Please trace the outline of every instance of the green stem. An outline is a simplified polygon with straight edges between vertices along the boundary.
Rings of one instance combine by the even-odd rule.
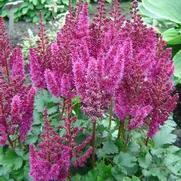
[[[144,142],[147,147],[149,139],[149,138],[148,135]]]
[[[118,133],[117,139],[122,139],[125,143],[125,130],[124,123],[123,123],[120,121]]]
[[[69,181],[71,181],[71,177],[70,172],[67,179]]]
[[[113,110],[113,103],[111,99],[111,102],[109,110],[109,121],[108,130],[110,134],[111,128],[112,123],[111,125],[112,122]]]
[[[65,99],[63,99],[63,103],[62,108],[60,112],[60,120],[62,120],[64,114],[65,108]]]
[[[96,149],[96,143],[95,145],[96,139],[96,120],[93,120],[92,123],[93,124],[92,127],[93,125],[92,132],[92,145],[93,149],[92,158],[92,166],[95,167],[95,163]]]
[[[8,137],[8,141],[12,149],[13,148],[14,148],[13,142],[11,140],[9,136]]]

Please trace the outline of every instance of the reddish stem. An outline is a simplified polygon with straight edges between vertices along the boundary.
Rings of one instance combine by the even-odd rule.
[[[92,125],[93,123],[92,136],[92,145],[93,149],[92,156],[92,166],[95,167],[95,163],[96,149],[96,144],[95,146],[96,138],[96,120],[91,121],[93,122]]]

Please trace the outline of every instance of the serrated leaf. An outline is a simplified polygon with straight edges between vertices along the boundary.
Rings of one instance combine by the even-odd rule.
[[[5,154],[2,161],[3,165],[4,166],[8,168],[12,168],[12,169],[16,170],[20,168],[21,168],[22,164],[23,164],[23,160],[21,156],[20,158],[13,150],[8,150]]]
[[[138,160],[140,167],[144,168],[145,169],[149,168],[149,167],[152,162],[152,158],[150,154],[151,153],[146,153],[148,154],[139,157]]]
[[[130,167],[128,168],[134,167],[137,160],[135,156],[130,154],[131,153],[120,152],[119,155],[114,158],[114,163],[118,165],[120,167]]]
[[[82,181],[108,181],[106,180],[112,177],[111,168],[112,168],[111,165],[106,165],[102,160],[101,162],[97,162],[97,163],[96,167],[92,170],[88,172],[88,174],[83,176],[79,175],[76,175],[73,180]]]
[[[110,140],[103,143],[103,148],[102,149],[105,154],[114,154],[118,153],[118,148],[114,143],[114,142]]]
[[[161,147],[163,145],[167,144],[171,144],[175,142],[176,140],[176,135],[172,133],[176,126],[176,123],[172,120],[170,119],[166,121],[166,122],[156,134],[153,138],[153,140],[156,148],[157,147]]]

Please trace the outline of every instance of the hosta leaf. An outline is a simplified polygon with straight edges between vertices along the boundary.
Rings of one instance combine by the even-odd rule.
[[[181,29],[169,28],[171,29],[169,29],[164,32],[163,33],[163,38],[168,44],[173,45],[181,44]]]
[[[175,76],[181,79],[181,50],[174,56],[173,60],[174,59],[175,70],[174,73]]]
[[[154,14],[159,17],[163,19],[169,20],[174,22],[177,23],[181,24],[181,18],[180,14],[181,6],[181,0],[162,0],[158,1],[154,0],[142,0],[144,8],[151,12],[153,14]]]

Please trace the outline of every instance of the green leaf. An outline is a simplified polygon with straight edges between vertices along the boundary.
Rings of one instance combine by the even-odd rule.
[[[102,160],[101,162],[97,162],[97,164],[95,168],[93,170],[89,171],[87,175],[82,176],[80,175],[76,175],[73,180],[82,181],[108,181],[108,178],[109,180],[112,176],[111,169],[112,168],[111,165],[106,165]]]
[[[172,133],[176,126],[176,123],[172,120],[170,119],[166,121],[166,122],[156,134],[153,139],[155,146],[156,147],[160,147],[166,144],[173,144],[176,140],[176,135]]]
[[[171,29],[169,29],[164,32],[163,32],[162,36],[163,34],[163,38],[168,44],[173,45],[181,44],[181,29],[169,28]]]
[[[41,3],[44,4],[45,4],[46,0],[41,0]]]
[[[178,52],[177,53],[174,57],[173,60],[174,60],[175,70],[174,75],[180,79],[181,79],[181,50]]]
[[[34,6],[38,5],[38,0],[32,0],[33,5],[36,5]]]
[[[169,20],[174,22],[177,23],[181,24],[181,18],[180,14],[181,6],[181,0],[162,0],[158,1],[152,0],[142,0],[144,8],[157,16],[163,19]]]
[[[2,160],[2,162],[3,166],[4,166],[10,169],[12,168],[12,169],[16,170],[20,168],[21,168],[22,164],[23,164],[23,160],[21,156],[20,158],[14,151],[9,149],[5,154]]]
[[[103,143],[103,148],[102,148],[104,151],[104,153],[109,154],[113,154],[118,153],[118,147],[110,140]]]
[[[27,8],[23,8],[22,11],[23,16],[24,15],[28,12],[29,8],[28,6]]]
[[[122,181],[140,181],[140,179],[138,177],[134,176],[132,178],[128,177],[124,177]]]
[[[68,0],[62,0],[62,3],[68,6],[69,3]]]
[[[128,153],[120,152],[119,155],[114,158],[114,163],[121,167],[127,167],[129,168],[134,167],[137,160],[135,156],[130,154],[131,153]]]
[[[150,154],[151,153],[146,153],[148,154],[139,157],[138,160],[140,167],[144,168],[145,169],[149,168],[149,167],[152,162],[152,158]]]

